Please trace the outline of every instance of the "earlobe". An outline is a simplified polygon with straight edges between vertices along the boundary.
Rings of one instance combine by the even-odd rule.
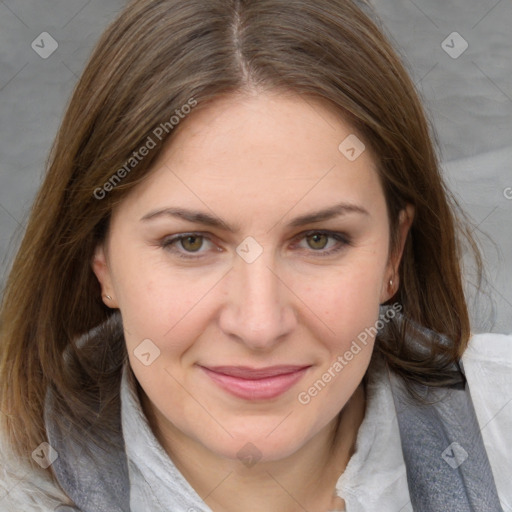
[[[381,292],[380,303],[383,304],[392,298],[395,294],[398,287],[398,275],[394,275],[393,277],[388,279],[384,281]]]

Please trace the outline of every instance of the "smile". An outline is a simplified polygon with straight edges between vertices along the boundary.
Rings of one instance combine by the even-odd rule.
[[[253,369],[245,367],[230,367],[226,366],[209,368],[200,366],[209,378],[225,391],[239,398],[247,400],[267,400],[278,397],[287,391],[299,381],[311,366],[280,366],[258,369]]]

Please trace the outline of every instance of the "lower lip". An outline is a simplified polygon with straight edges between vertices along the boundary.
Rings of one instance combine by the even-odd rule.
[[[247,400],[267,400],[278,397],[287,391],[301,379],[309,367],[304,368],[295,372],[261,379],[244,379],[214,372],[204,367],[200,367],[213,381],[226,391],[239,398]]]

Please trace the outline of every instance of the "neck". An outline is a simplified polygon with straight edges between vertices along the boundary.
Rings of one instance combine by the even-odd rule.
[[[342,504],[342,500],[334,498],[336,482],[344,471],[354,451],[357,433],[365,414],[365,389],[363,381],[339,414],[312,438],[293,454],[281,460],[261,462],[247,468],[237,460],[222,458],[186,436],[159,416],[152,407],[146,395],[141,391],[141,403],[155,435],[176,466],[197,493],[214,512],[255,512],[263,510],[270,512],[294,512],[305,509],[311,512],[324,512]],[[165,425],[165,431],[160,425]]]

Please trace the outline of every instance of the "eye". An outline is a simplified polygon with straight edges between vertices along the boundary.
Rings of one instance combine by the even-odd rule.
[[[185,233],[166,238],[160,243],[161,247],[172,253],[174,253],[179,257],[186,259],[196,259],[201,256],[204,251],[199,250],[203,248],[205,240],[212,243],[207,237],[200,233]],[[198,254],[198,256],[193,256],[194,252]]]
[[[338,252],[345,248],[347,245],[351,245],[351,238],[342,233],[326,231],[310,231],[300,236],[300,239],[306,241],[308,247],[319,256],[328,256]],[[333,241],[330,248],[326,250],[325,249],[329,244],[329,240]]]

